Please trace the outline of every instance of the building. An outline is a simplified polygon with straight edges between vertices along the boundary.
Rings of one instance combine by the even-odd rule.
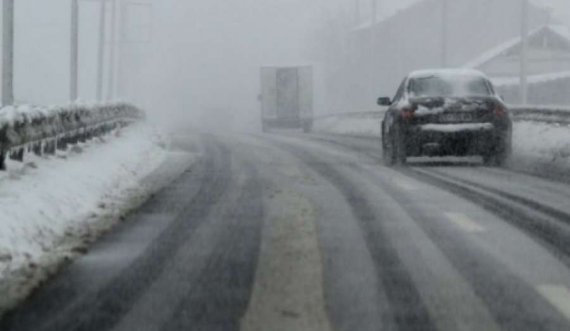
[[[423,0],[373,25],[363,24],[347,32],[343,59],[334,63],[328,62],[328,83],[329,108],[333,111],[360,110],[373,109],[376,97],[392,95],[402,78],[410,71],[423,68],[460,67],[479,55],[511,39],[520,34],[521,18],[521,0],[459,0],[447,1],[447,9],[441,0]],[[531,5],[529,12],[531,30],[550,23],[550,14],[547,10]]]
[[[544,105],[570,105],[570,29],[561,25],[544,25],[529,32],[527,58],[528,86],[528,103]],[[498,89],[508,103],[520,103],[520,77],[522,38],[519,36],[506,41],[487,51],[466,63],[465,67],[481,70],[491,77]]]

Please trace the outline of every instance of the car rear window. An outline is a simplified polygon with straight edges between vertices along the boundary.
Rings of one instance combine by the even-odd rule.
[[[493,94],[489,84],[484,78],[467,75],[441,76],[433,75],[432,76],[418,77],[410,79],[409,92],[414,97],[454,97],[477,96],[488,96]]]

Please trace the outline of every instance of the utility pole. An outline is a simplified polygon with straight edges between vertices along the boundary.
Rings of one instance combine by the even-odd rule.
[[[442,68],[446,68],[448,65],[447,51],[448,49],[448,29],[449,11],[449,7],[448,0],[441,0],[442,18],[441,25],[442,29],[441,34],[441,62]]]
[[[101,0],[100,3],[99,28],[98,58],[97,79],[97,88],[96,93],[97,101],[101,102],[103,99],[103,89],[104,67],[105,50],[106,14],[106,0]]]
[[[79,31],[78,27],[79,15],[79,7],[78,0],[71,0],[71,7],[70,42],[70,99],[73,103],[77,100],[78,96],[78,76],[79,40]]]
[[[528,102],[528,83],[527,79],[528,71],[528,54],[529,14],[529,0],[522,0],[521,33],[521,43],[520,68],[520,100],[521,104],[526,105]]]
[[[14,102],[14,88],[13,84],[14,74],[14,0],[3,0],[3,40],[2,45],[3,49],[2,51],[3,57],[2,62],[3,66],[2,71],[2,106],[12,105]]]
[[[117,5],[117,0],[111,0],[111,21],[110,34],[111,32],[110,41],[109,64],[109,68],[107,89],[107,99],[111,101],[114,97],[115,89],[115,73],[116,55],[117,39],[116,35]]]

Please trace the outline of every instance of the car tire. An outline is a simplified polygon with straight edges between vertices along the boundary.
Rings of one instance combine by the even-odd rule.
[[[506,136],[502,137],[502,138],[498,147],[495,158],[495,165],[499,167],[504,167],[508,161],[511,155],[512,151],[512,138],[510,133],[509,132]]]
[[[396,125],[389,135],[387,140],[384,144],[383,153],[384,162],[389,166],[400,165],[406,165],[407,157],[405,149],[404,138],[399,128]]]
[[[483,162],[485,166],[503,167],[505,166],[511,154],[511,148],[512,140],[509,133],[507,136],[501,137],[494,147],[490,153],[483,155]]]
[[[383,138],[382,145],[382,155],[384,164],[388,166],[393,166],[395,163],[395,156],[393,152],[392,153],[393,145],[390,141],[386,141],[391,137],[386,136]]]
[[[483,161],[483,165],[486,166],[494,166],[495,157],[494,152],[488,152],[482,155]]]

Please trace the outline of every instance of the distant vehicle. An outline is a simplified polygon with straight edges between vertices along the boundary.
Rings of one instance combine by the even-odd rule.
[[[507,107],[497,94],[491,82],[483,73],[473,70],[447,69],[449,70],[429,70],[412,72],[402,82],[394,98],[378,98],[378,105],[389,107],[382,122],[382,142],[385,162],[389,165],[406,163],[407,157],[422,156],[462,156],[481,155],[485,164],[499,166],[504,164],[510,154],[512,138],[512,123]]]
[[[261,68],[261,93],[260,97],[261,107],[262,128],[265,133],[272,128],[301,128],[306,134],[312,130],[313,122],[313,68],[310,66],[298,66],[296,67],[265,67]]]

